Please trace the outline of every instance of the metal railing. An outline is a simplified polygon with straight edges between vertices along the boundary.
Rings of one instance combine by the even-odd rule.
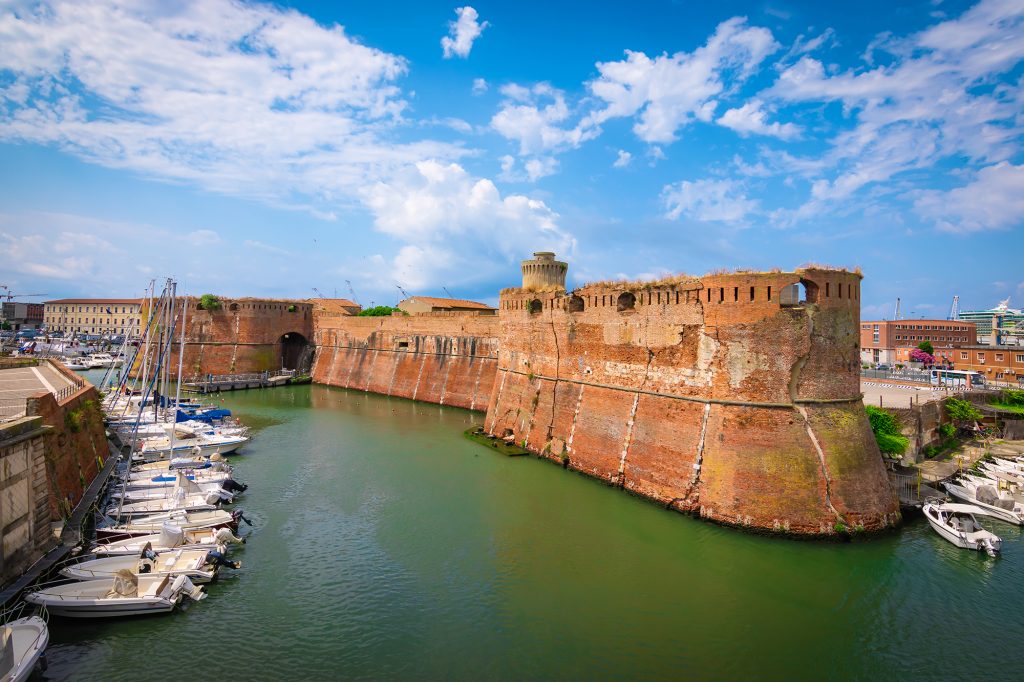
[[[27,399],[23,397],[19,398],[0,398],[0,423],[11,421],[21,418],[27,415]]]

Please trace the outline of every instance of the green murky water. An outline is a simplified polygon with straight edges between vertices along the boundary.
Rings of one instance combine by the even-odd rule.
[[[245,567],[209,587],[210,598],[172,615],[133,620],[80,622],[52,619],[48,678],[109,680],[268,679],[944,679],[1013,678],[1024,631],[1024,539],[1018,529],[997,523],[992,527],[1005,538],[1004,557],[994,560],[951,547],[917,519],[898,533],[874,541],[843,545],[783,541],[753,536],[684,517],[534,458],[505,458],[463,438],[461,431],[482,416],[475,413],[317,385],[225,394],[225,405],[260,427],[253,442],[235,461],[238,477],[251,485],[241,504],[257,524],[248,545],[237,552]]]

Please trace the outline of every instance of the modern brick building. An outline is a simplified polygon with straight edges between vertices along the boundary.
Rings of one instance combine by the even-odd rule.
[[[46,328],[51,331],[59,331],[68,334],[123,335],[133,331],[137,334],[141,328],[141,317],[142,299],[61,299],[45,302],[44,321]]]
[[[988,382],[1002,382],[1010,384],[1018,383],[1024,389],[1024,347],[1018,346],[988,346],[972,344],[956,348],[953,352],[953,362],[956,369],[976,371],[982,374]]]
[[[25,303],[8,301],[2,303],[2,309],[0,309],[0,320],[7,323],[13,330],[32,329],[37,329],[43,324],[44,312],[44,304],[36,303]]]
[[[860,327],[861,361],[869,363],[901,363],[909,361],[909,352],[926,340],[932,344],[936,357],[956,363],[953,350],[961,346],[975,344],[977,333],[975,324],[961,320],[918,320],[862,321]]]

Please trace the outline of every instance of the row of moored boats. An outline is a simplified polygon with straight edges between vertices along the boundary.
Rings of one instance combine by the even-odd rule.
[[[962,473],[952,480],[943,484],[948,494],[957,500],[953,502],[931,501],[924,504],[923,511],[928,522],[939,535],[958,547],[982,551],[993,557],[1001,552],[1002,538],[984,527],[978,519],[987,517],[1018,526],[1024,526],[1024,457],[991,457],[978,463],[974,470]]]
[[[26,679],[45,649],[48,639],[46,617],[107,618],[171,612],[183,604],[204,600],[206,587],[223,570],[237,571],[242,564],[229,557],[232,547],[246,542],[239,534],[239,523],[250,523],[241,510],[233,506],[248,487],[236,480],[228,459],[251,439],[246,428],[231,417],[230,411],[185,400],[179,394],[181,366],[179,358],[176,385],[170,380],[169,351],[175,328],[184,329],[185,310],[174,311],[174,288],[171,282],[159,299],[152,299],[150,321],[142,344],[127,365],[139,369],[130,380],[126,372],[114,382],[109,370],[100,385],[108,390],[102,404],[109,436],[123,451],[97,507],[97,523],[89,541],[59,571],[59,579],[33,587],[23,596],[26,603],[39,607],[36,615],[7,622],[3,627],[0,654],[0,681]]]

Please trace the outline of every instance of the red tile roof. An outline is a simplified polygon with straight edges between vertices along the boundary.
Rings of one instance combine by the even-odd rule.
[[[483,303],[467,300],[459,299],[419,296],[414,296],[405,300],[411,302],[418,302],[438,308],[467,308],[487,310],[494,310],[496,309]]]

